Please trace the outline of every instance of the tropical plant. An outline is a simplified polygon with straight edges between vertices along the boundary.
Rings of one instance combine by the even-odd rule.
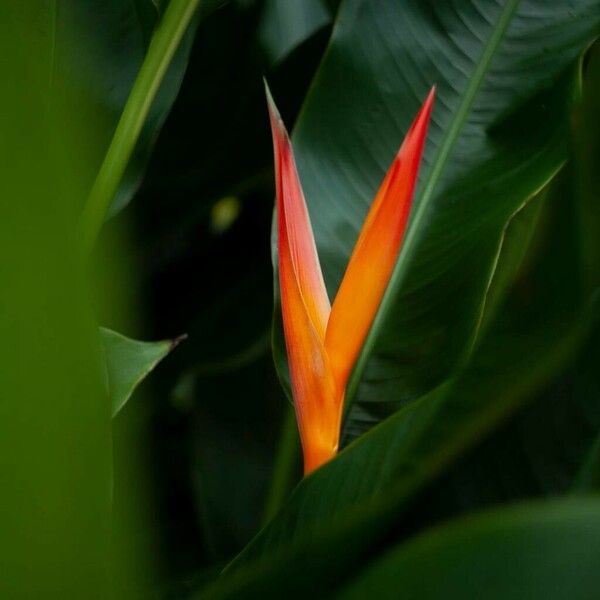
[[[0,268],[4,280],[0,316],[4,345],[0,382],[3,431],[0,464],[4,490],[1,597],[252,597],[593,598],[600,594],[600,404],[598,299],[600,292],[600,125],[596,116],[600,91],[600,1],[500,0],[55,0],[7,1],[0,46],[5,62],[0,158],[3,165]],[[284,119],[263,89],[263,75],[272,89]]]

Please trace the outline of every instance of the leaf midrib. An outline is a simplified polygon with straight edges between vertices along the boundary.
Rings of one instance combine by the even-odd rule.
[[[501,42],[520,0],[508,0],[469,80],[457,111],[446,133],[433,161],[430,173],[416,206],[416,210],[408,229],[403,246],[391,278],[364,345],[351,375],[346,394],[345,416],[348,417],[350,408],[354,401],[359,383],[381,328],[390,309],[409,262],[409,258],[418,239],[421,223],[425,216],[435,188],[469,113],[477,93],[485,77],[489,65]]]

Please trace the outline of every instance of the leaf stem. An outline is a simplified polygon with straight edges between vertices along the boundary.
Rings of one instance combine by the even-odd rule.
[[[174,55],[201,0],[171,0],[152,37],[147,53],[129,96],[109,147],[84,208],[81,219],[81,233],[85,253],[91,251],[114,198],[157,92]]]

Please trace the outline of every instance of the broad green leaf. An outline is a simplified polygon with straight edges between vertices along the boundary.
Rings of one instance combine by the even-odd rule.
[[[463,511],[481,505],[535,495],[548,495],[567,492],[571,487],[578,492],[594,490],[600,473],[600,458],[598,436],[600,428],[600,392],[596,376],[600,348],[597,324],[588,343],[583,347],[574,365],[550,387],[546,389],[509,425],[474,449],[465,461],[426,494],[446,514],[453,510]],[[600,138],[594,110],[600,97],[598,53],[592,50],[586,63],[583,84],[583,98],[572,119],[574,155],[545,195],[545,206],[534,246],[534,257],[528,257],[525,272],[520,274],[515,296],[520,296],[523,305],[532,304],[532,290],[539,285],[543,300],[520,316],[518,307],[513,298],[508,315],[512,319],[544,318],[548,305],[577,311],[580,301],[598,294],[598,249],[596,232],[600,224],[600,214],[592,209],[596,198],[592,165]],[[542,263],[537,268],[538,274],[529,272],[532,259]]]
[[[544,494],[567,490],[574,471],[573,456],[582,454],[592,424],[599,422],[598,404],[593,402],[596,353],[590,351],[594,338],[581,349],[592,316],[598,314],[594,294],[580,294],[579,223],[569,170],[565,170],[546,193],[545,207],[534,255],[489,331],[463,374],[408,406],[342,451],[337,459],[302,482],[288,504],[238,560],[238,565],[258,555],[267,574],[246,585],[278,586],[280,570],[290,578],[293,559],[270,563],[276,551],[294,557],[315,551],[315,545],[324,544],[322,553],[336,552],[336,562],[328,561],[333,579],[338,566],[352,564],[363,551],[359,544],[367,545],[386,534],[393,522],[428,522],[428,516],[409,506],[408,501],[452,467],[456,472],[450,474],[458,485],[445,476],[428,495],[435,494],[446,513],[456,510],[454,496],[462,481],[462,499],[476,506],[480,500],[490,500],[495,490],[521,493],[539,487]],[[518,418],[518,438],[499,432],[487,446],[479,444],[511,413],[539,397],[539,401]],[[520,488],[522,470],[510,470],[520,449],[526,449],[520,461],[529,461],[526,476],[535,479],[535,485]],[[473,461],[459,467],[468,475],[459,479],[454,463],[470,449]],[[585,358],[585,364],[578,363],[561,378],[565,365],[579,354]],[[556,399],[546,393],[549,383],[558,381]],[[568,394],[563,382],[580,381]],[[360,542],[352,542],[351,535],[357,535]],[[317,576],[327,579],[326,571]],[[344,460],[345,467],[334,466]],[[343,552],[334,551],[336,544]],[[506,447],[512,442],[517,448]]]
[[[323,0],[304,0],[300,2],[289,2],[289,0],[266,0],[258,29],[258,35],[262,46],[271,64],[276,64],[282,60],[299,45],[320,29],[329,23],[331,19],[328,9]]]
[[[137,386],[172,349],[177,345],[181,338],[154,342],[146,342],[134,340],[106,328],[100,328],[100,335],[103,353],[105,359],[109,393],[112,415],[115,416],[123,407]]]
[[[48,109],[48,98],[44,92],[48,83],[47,54],[34,42],[42,24],[30,11],[33,1],[2,0],[0,11],[0,48],[2,79],[0,98],[0,199],[0,330],[3,342],[0,351],[0,467],[3,494],[0,503],[0,598],[61,598],[90,596],[110,597],[109,551],[111,534],[110,477],[111,451],[110,418],[100,369],[95,328],[89,312],[87,282],[72,240],[72,224],[77,216],[78,171],[62,171],[68,154],[76,153],[78,170],[87,170],[86,158],[63,137],[56,135],[57,125]],[[95,123],[86,123],[85,132],[93,136]]]
[[[567,321],[562,314],[554,323],[546,319],[539,329],[517,336],[512,331],[496,332],[485,340],[470,367],[462,376],[443,385],[402,409],[343,450],[336,459],[315,472],[300,483],[279,515],[264,529],[227,570],[217,591],[226,598],[241,593],[276,593],[284,591],[291,577],[298,583],[298,595],[317,584],[327,585],[343,577],[359,560],[377,547],[393,528],[398,528],[411,500],[463,454],[513,413],[539,389],[553,379],[579,348],[587,327],[588,316],[583,316],[581,321]],[[527,363],[514,357],[530,356]]]
[[[474,446],[468,453],[420,496],[419,502],[412,507],[405,518],[409,522],[427,523],[500,504],[535,498],[552,497],[572,491],[579,493],[594,491],[600,474],[599,445],[593,438],[600,427],[600,406],[595,374],[599,356],[592,350],[597,341],[592,337],[579,351],[574,363],[553,381],[533,395],[527,406],[506,424]]]
[[[468,456],[429,491],[424,503],[426,515],[419,514],[417,518],[427,519],[437,512],[448,514],[504,501],[528,497],[566,493],[572,486],[579,491],[592,490],[598,467],[598,453],[593,441],[600,428],[600,388],[597,381],[597,366],[600,360],[599,328],[596,324],[586,345],[582,347],[573,365],[552,384],[538,393],[529,406],[508,425],[473,449]],[[571,314],[581,311],[582,302],[593,301],[597,293],[589,286],[591,279],[590,252],[581,253],[581,242],[587,231],[593,231],[600,221],[598,213],[586,215],[586,219],[580,219],[578,198],[579,178],[574,175],[580,171],[577,160],[572,160],[556,179],[547,194],[544,210],[534,244],[533,256],[528,257],[526,270],[521,273],[501,318],[523,323],[546,320],[549,312]],[[417,508],[410,516],[415,519]]]
[[[333,298],[372,197],[430,86],[437,85],[436,100],[409,229],[394,274],[350,384],[348,397],[356,393],[356,404],[345,429],[351,439],[403,405],[431,390],[465,363],[473,346],[507,222],[557,171],[567,156],[568,121],[573,97],[578,93],[579,56],[597,35],[600,13],[597,1],[578,0],[568,5],[534,0],[495,2],[490,0],[441,3],[386,0],[376,4],[363,0],[348,0],[340,6],[329,48],[316,76],[294,131],[293,142],[329,294]],[[280,372],[285,372],[285,352],[279,332],[275,337],[275,356]]]
[[[361,573],[336,598],[362,599],[366,597],[419,599],[440,598],[483,598],[490,599],[525,598],[529,600],[588,599],[596,596],[600,587],[600,499],[583,501],[564,500],[543,504],[519,505],[458,520],[426,532],[395,549]]]
[[[486,294],[484,310],[479,328],[481,338],[492,324],[508,293],[512,284],[524,261],[542,211],[547,193],[547,188],[543,189],[511,218],[506,227],[490,286]],[[370,414],[361,415],[361,409],[358,405],[354,410],[357,418],[370,419]],[[344,441],[352,437],[352,432],[347,430]]]
[[[510,332],[494,335],[484,342],[471,367],[458,379],[449,381],[403,409],[357,440],[340,453],[336,459],[301,482],[280,515],[265,529],[247,550],[249,556],[305,535],[317,526],[338,517],[340,513],[383,497],[388,501],[398,493],[398,498],[407,498],[436,476],[462,452],[484,436],[512,413],[536,390],[551,379],[580,346],[584,323],[547,322],[548,332],[536,331],[517,339]],[[532,357],[531,363],[515,360],[521,356]]]

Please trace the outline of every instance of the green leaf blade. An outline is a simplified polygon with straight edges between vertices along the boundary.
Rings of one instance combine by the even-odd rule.
[[[543,331],[535,331],[526,336],[502,335],[492,337],[466,372],[459,378],[445,384],[407,406],[360,438],[339,454],[337,458],[303,480],[293,493],[284,510],[263,530],[230,567],[232,573],[255,560],[267,562],[278,553],[304,553],[325,541],[345,539],[346,550],[357,545],[356,553],[368,552],[369,543],[383,536],[391,523],[399,521],[409,501],[467,450],[509,417],[573,357],[585,336],[588,321],[565,323],[562,318]],[[514,356],[536,356],[534,363],[515,361]],[[338,565],[348,563],[352,556],[349,549],[350,557],[340,552]],[[333,558],[328,566],[334,568]]]
[[[600,17],[595,3],[580,0],[571,8],[532,1],[435,3],[386,2],[376,5],[361,0],[349,0],[341,6],[328,49],[299,118],[293,138],[298,167],[308,203],[321,262],[330,297],[335,294],[370,202],[416,111],[433,83],[438,89],[409,229],[393,276],[347,390],[347,400],[357,399],[345,428],[345,440],[352,439],[394,411],[440,384],[464,365],[476,339],[506,225],[512,215],[554,175],[566,158],[570,108],[579,86],[578,58],[596,34]],[[280,365],[286,361],[281,336],[276,336],[275,359]]]
[[[470,598],[483,597],[493,599],[516,598],[543,599],[592,598],[600,588],[600,570],[597,565],[600,552],[600,501],[595,500],[564,500],[541,504],[521,505],[488,512],[458,520],[426,532],[397,548],[368,568],[337,597],[342,598],[363,598],[371,594],[381,598],[449,598]]]
[[[111,330],[104,328],[100,328],[101,343],[105,359],[112,416],[116,416],[126,403],[136,388],[141,382],[155,367],[183,338],[153,342],[144,342],[131,339]]]

